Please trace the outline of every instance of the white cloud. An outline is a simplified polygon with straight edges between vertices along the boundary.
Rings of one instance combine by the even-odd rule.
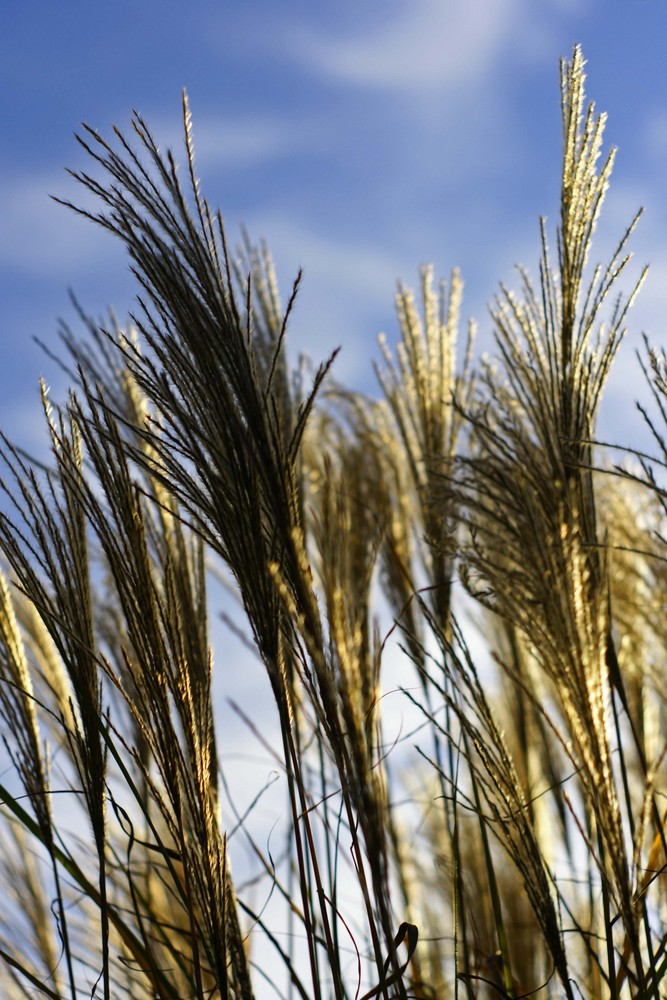
[[[667,159],[667,113],[661,109],[652,111],[647,115],[643,125],[644,155],[658,164],[662,167]]]
[[[49,196],[54,195],[97,212],[103,207],[86,190],[67,176],[64,169],[56,167],[20,175],[5,174],[0,180],[0,265],[47,277],[61,277],[66,285],[75,282],[77,275],[99,269],[115,260],[117,267],[123,268],[121,247],[112,237],[90,222],[74,215]],[[241,170],[253,164],[265,165],[275,158],[306,152],[326,141],[327,134],[321,121],[300,121],[263,115],[240,117],[197,114],[195,108],[193,134],[198,169],[209,171],[219,169]],[[148,126],[162,149],[172,148],[179,164],[185,163],[182,126],[177,113],[172,116],[150,116]],[[74,167],[87,170],[92,166],[85,155],[73,148]],[[129,122],[120,129],[131,142],[132,138]]]
[[[229,165],[235,168],[256,163],[266,163],[272,159],[293,155],[311,150],[315,144],[319,144],[327,134],[321,120],[304,122],[258,116],[243,119],[223,118],[209,118],[199,115],[195,122],[193,134],[197,159],[207,167]]]
[[[113,239],[91,222],[75,217],[73,213],[52,199],[51,194],[78,204],[92,206],[91,199],[84,190],[68,180],[61,169],[51,172],[38,172],[22,177],[5,176],[0,182],[0,265],[45,277],[63,277],[65,284],[71,284],[82,271],[88,272],[113,259]]]
[[[96,212],[104,208],[86,190],[67,177],[63,169],[56,168],[20,176],[5,175],[0,182],[0,265],[45,277],[61,277],[65,284],[73,283],[77,277],[115,262],[116,267],[123,268],[120,244],[92,222],[76,216],[49,196],[54,195]],[[246,120],[209,117],[203,115],[195,120],[194,135],[197,168],[209,171],[223,169],[239,170],[256,163],[263,165],[280,156],[292,156],[322,140],[315,127],[261,117]],[[150,121],[150,129],[163,150],[173,149],[178,163],[184,165],[183,134],[177,119]],[[82,161],[77,165],[89,171],[90,163]],[[129,126],[120,130],[131,139]]]
[[[334,38],[302,30],[294,31],[292,49],[313,67],[348,83],[417,93],[437,89],[459,87],[482,77],[515,29],[520,4],[515,0],[479,0],[474,5],[467,0],[414,0],[404,6],[401,14],[386,21],[380,28],[355,37]]]
[[[243,116],[231,114],[211,114],[199,109],[196,102],[191,102],[192,133],[197,169],[231,168],[237,169],[253,165],[264,165],[275,159],[297,155],[311,150],[330,138],[331,129],[321,116],[297,119],[288,115],[267,114],[259,112],[245,112]],[[185,163],[183,123],[177,108],[173,114],[156,113],[145,116],[146,123],[162,151],[172,149],[179,163]],[[129,140],[133,139],[129,123],[120,129]]]
[[[259,232],[265,237],[274,257],[279,274],[283,304],[289,295],[291,283],[301,265],[304,269],[303,280],[290,327],[290,354],[294,359],[298,353],[305,353],[317,364],[338,347],[342,348],[335,365],[335,376],[346,384],[357,385],[372,378],[371,358],[377,358],[376,337],[381,331],[381,317],[393,317],[393,300],[397,280],[402,277],[412,279],[415,273],[414,262],[405,260],[390,248],[353,237],[336,237],[310,227],[306,222],[276,213],[272,215],[264,213],[258,220],[248,220],[251,234]]]

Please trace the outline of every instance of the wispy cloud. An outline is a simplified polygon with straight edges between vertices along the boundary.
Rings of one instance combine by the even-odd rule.
[[[303,279],[289,333],[291,357],[304,352],[317,364],[338,347],[342,348],[335,367],[335,376],[345,382],[358,386],[372,378],[371,360],[376,354],[376,338],[383,328],[389,333],[393,332],[393,302],[397,280],[403,276],[413,277],[414,263],[403,258],[391,247],[384,246],[378,242],[337,238],[309,225],[306,221],[275,213],[250,222],[251,232],[255,231],[255,221],[267,239],[277,265],[283,300],[287,298],[293,280],[299,268],[304,267]]]
[[[92,224],[68,214],[66,209],[54,201],[51,195],[97,210],[101,207],[82,189],[69,179],[61,167],[20,174],[5,173],[0,182],[0,265],[38,275],[63,278],[68,284],[76,276],[105,264],[113,253],[115,241]],[[254,165],[266,166],[273,160],[283,157],[293,157],[310,150],[314,143],[321,143],[325,137],[317,134],[318,123],[305,124],[261,116],[242,119],[205,115],[196,116],[194,131],[198,169],[208,172],[239,171]],[[163,149],[172,147],[178,161],[183,162],[183,132],[177,109],[175,114],[149,121],[149,126]],[[125,125],[120,128],[131,139],[129,126]],[[90,164],[85,160],[81,166],[88,171]],[[77,158],[77,151],[73,148],[73,160]]]
[[[667,163],[667,111],[661,108],[650,108],[644,119],[641,137],[644,147],[644,156],[662,167]]]
[[[242,119],[226,118],[219,119],[203,117],[199,115],[196,124],[196,143],[198,160],[207,167],[231,165],[235,168],[248,164],[260,163],[268,164],[271,160],[310,151],[315,143],[320,143],[325,133],[322,121],[296,121],[263,116],[246,117]]]
[[[193,122],[193,135],[198,169],[209,171],[213,169],[240,169],[253,165],[268,166],[272,161],[309,152],[327,140],[330,132],[321,116],[301,116],[244,110],[229,114],[218,114],[202,109],[195,100],[190,102]],[[183,159],[184,137],[180,107],[172,107],[168,112],[146,115],[146,123],[162,149],[171,148],[179,161]],[[129,121],[120,130],[131,139],[131,131]]]
[[[414,0],[411,4],[401,5],[400,12],[378,24],[368,26],[365,32],[346,37],[336,37],[299,29],[294,50],[313,67],[347,83],[414,93],[461,86],[474,81],[479,82],[516,29],[518,12],[522,6],[520,0],[481,0],[473,5],[466,0],[452,0],[446,4],[436,0]]]
[[[66,180],[64,170],[37,171],[27,176],[4,176],[0,185],[0,216],[4,222],[0,230],[0,266],[44,277],[56,277],[62,275],[66,283],[70,283],[76,275],[90,271],[109,258],[113,241],[96,227],[68,213],[66,208],[56,203],[50,195],[83,202],[85,195]]]

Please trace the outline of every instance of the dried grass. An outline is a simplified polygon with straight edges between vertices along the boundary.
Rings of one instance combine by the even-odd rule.
[[[518,294],[502,286],[493,310],[497,360],[472,366],[473,325],[458,356],[462,285],[458,271],[437,290],[425,268],[418,300],[402,285],[397,293],[398,346],[381,345],[380,401],[345,392],[329,375],[334,355],[316,370],[309,391],[287,362],[286,334],[300,279],[283,311],[269,252],[246,239],[237,256],[229,252],[220,215],[212,212],[196,181],[189,109],[184,99],[186,182],[140,118],[109,142],[90,129],[80,140],[95,169],[74,176],[97,200],[99,212],[80,211],[124,242],[142,293],[129,331],[84,319],[86,339],[62,330],[72,387],[67,403],[55,407],[42,390],[52,458],[41,466],[3,437],[5,513],[0,514],[0,719],[13,778],[0,786],[5,844],[0,877],[9,902],[0,919],[1,979],[4,996],[248,999],[273,994],[303,1000],[476,997],[658,998],[667,966],[664,881],[665,630],[665,490],[656,471],[666,464],[667,362],[653,351],[645,366],[655,417],[643,408],[659,454],[604,476],[594,446],[600,397],[640,281],[602,323],[603,308],[626,267],[632,223],[606,267],[588,268],[592,237],[611,174],[613,153],[599,166],[605,119],[585,104],[583,57],[578,48],[561,70],[564,149],[556,265],[542,223],[539,286],[522,270]],[[229,768],[217,731],[207,589],[211,566],[231,580],[275,703],[280,743],[268,746],[247,705],[238,708],[277,766],[287,802],[281,858],[256,840],[251,809],[235,816],[223,775]],[[418,724],[388,747],[384,714],[389,659],[399,663],[404,704]],[[235,856],[239,830],[252,850],[256,874],[239,881]],[[65,817],[57,791],[72,802]]]

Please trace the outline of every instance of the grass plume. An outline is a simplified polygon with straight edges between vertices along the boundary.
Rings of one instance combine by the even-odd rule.
[[[307,364],[292,371],[286,345],[301,275],[283,308],[270,253],[246,237],[235,252],[196,180],[191,114],[184,96],[185,165],[160,147],[140,115],[108,140],[88,127],[79,139],[92,167],[73,175],[98,207],[74,209],[124,243],[140,292],[127,330],[80,315],[83,338],[63,328],[61,363],[70,376],[70,394],[59,406],[41,389],[51,455],[38,463],[3,435],[0,526],[0,717],[8,771],[0,786],[4,852],[0,876],[9,903],[0,918],[2,996],[177,998],[348,1000],[518,997],[658,998],[664,993],[667,947],[664,913],[666,698],[665,559],[667,377],[664,353],[646,348],[647,399],[639,402],[657,451],[605,469],[595,442],[601,396],[645,272],[623,293],[633,220],[606,265],[591,265],[592,242],[615,158],[603,152],[605,117],[586,104],[583,55],[577,47],[561,68],[563,155],[555,260],[542,219],[537,282],[520,268],[518,292],[502,284],[492,308],[494,359],[473,359],[474,323],[461,335],[463,281],[457,269],[440,286],[425,267],[417,296],[400,284],[396,298],[398,344],[381,340],[377,399],[347,391],[333,380],[335,351],[306,378]],[[276,772],[239,808],[229,788],[234,762],[217,698],[235,669],[213,644],[211,581],[223,580],[239,611],[228,627],[260,663],[277,728],[269,730],[255,703],[236,705],[239,720]],[[276,833],[264,838],[255,816],[273,782],[285,797]],[[396,726],[397,704],[411,727]]]

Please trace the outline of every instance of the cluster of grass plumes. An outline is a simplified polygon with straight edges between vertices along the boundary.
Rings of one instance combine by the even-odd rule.
[[[305,1000],[475,997],[660,998],[667,980],[663,758],[667,733],[665,570],[667,363],[652,351],[644,364],[653,407],[644,411],[659,457],[636,454],[630,471],[596,469],[595,434],[600,397],[640,281],[625,297],[616,294],[632,223],[607,267],[588,268],[591,240],[612,169],[613,155],[598,167],[605,120],[585,105],[583,59],[577,48],[561,77],[564,148],[556,263],[550,259],[544,223],[538,287],[522,270],[519,294],[503,288],[492,310],[497,360],[473,365],[473,325],[457,355],[462,286],[458,272],[438,290],[426,268],[418,300],[403,286],[397,296],[400,343],[381,346],[378,401],[345,391],[329,377],[333,356],[307,380],[287,364],[286,332],[299,284],[282,310],[269,254],[247,242],[235,256],[229,252],[220,215],[211,211],[196,182],[187,102],[184,107],[187,182],[136,116],[131,142],[118,132],[112,143],[90,130],[81,141],[97,171],[75,175],[101,207],[85,214],[124,241],[141,291],[131,329],[87,323],[86,339],[62,336],[73,387],[64,406],[43,399],[51,459],[39,464],[3,437],[0,604],[0,720],[11,777],[0,782],[4,906],[0,918],[2,996],[240,999],[272,995]],[[229,748],[219,734],[214,678],[230,666],[213,662],[207,600],[211,574],[222,575],[238,600],[239,618],[227,626],[248,636],[274,704],[278,742],[269,746],[248,704],[237,709],[278,768],[286,804],[280,856],[258,838],[251,808],[238,810],[228,793]],[[396,735],[382,719],[389,684],[414,727]],[[254,862],[234,856],[240,830]]]

